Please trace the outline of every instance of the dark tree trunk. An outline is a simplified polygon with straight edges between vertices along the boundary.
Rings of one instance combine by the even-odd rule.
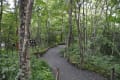
[[[80,26],[80,14],[81,8],[80,10],[81,6],[81,3],[80,5],[78,0],[77,3],[78,7],[78,9],[76,5],[75,13],[76,21],[78,33],[78,37],[79,47],[80,58],[81,56],[80,61],[82,67],[83,55],[82,48],[83,50],[82,41],[82,31],[81,33],[82,29],[81,27],[80,29],[81,24]],[[78,10],[78,14],[77,12]]]
[[[3,9],[3,0],[1,0],[0,4],[1,2],[0,7],[0,46],[1,44],[2,39],[1,41],[2,34],[1,36],[1,31],[2,27],[1,29],[2,25],[2,21]]]
[[[70,0],[69,5],[69,31],[68,36],[67,47],[70,47],[73,41],[73,37],[72,28],[72,2],[74,1]]]

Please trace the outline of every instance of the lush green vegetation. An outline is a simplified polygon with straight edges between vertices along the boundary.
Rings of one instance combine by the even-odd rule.
[[[55,80],[51,71],[49,65],[45,64],[47,63],[41,60],[36,59],[36,56],[33,60],[32,58],[31,64],[32,70],[31,69],[32,73],[32,77],[31,80]]]
[[[64,52],[64,57],[66,57],[70,63],[77,65],[79,68],[86,69],[100,73],[109,78],[110,78],[112,69],[114,68],[115,70],[115,78],[119,80],[120,79],[119,74],[120,76],[120,62],[119,64],[120,58],[120,51],[119,47],[120,39],[120,29],[119,25],[120,21],[119,14],[120,16],[119,4],[117,0],[106,0],[108,1],[102,0],[90,0],[86,1],[86,0],[72,2],[72,0],[70,0],[69,4],[69,8],[70,12],[72,8],[73,11],[72,12],[74,16],[70,17],[71,15],[69,12],[69,19],[71,19],[73,21],[68,23],[71,24],[72,22],[72,28],[70,24],[69,26],[69,30],[70,29],[68,37],[66,50]],[[74,22],[75,19],[75,24]],[[89,5],[90,4],[92,5]]]
[[[105,76],[106,77],[110,78],[112,69],[115,68],[116,75],[117,79],[115,80],[119,80],[120,79],[119,74],[120,76],[120,62],[119,64],[120,59],[120,58],[119,58],[115,56],[98,53],[94,54],[91,52],[87,52],[89,53],[84,54],[84,63],[82,67],[81,68],[80,59],[79,49],[77,44],[74,44],[73,46],[69,48],[68,55],[66,57],[70,63],[74,65],[79,68],[88,70],[96,72],[101,74]],[[60,52],[64,55],[65,54],[65,50],[63,50]]]
[[[0,62],[3,62],[1,63],[0,64],[0,80],[19,80],[17,79],[19,74],[18,72],[19,68],[19,64],[17,52],[13,51],[14,52],[10,51],[8,52],[10,53],[6,52],[4,51],[6,50],[2,50],[3,53],[2,54],[0,57],[2,58],[0,58]],[[31,80],[54,80],[54,78],[50,68],[48,64],[47,66],[47,63],[40,59],[37,59],[32,53],[31,56],[32,54],[31,61],[31,74],[32,72],[31,76]]]
[[[27,28],[26,32],[24,30],[20,32],[27,33],[28,33],[29,37],[28,41],[29,40],[33,40],[36,42],[32,46],[28,45],[26,51],[23,52],[30,52],[30,50],[27,51],[28,48],[31,49],[31,68],[32,75],[31,79],[34,80],[53,80],[53,78],[48,65],[43,61],[36,59],[35,58],[33,54],[38,55],[43,55],[49,48],[54,46],[59,43],[66,43],[66,48],[64,52],[63,50],[64,56],[64,57],[68,59],[69,62],[78,66],[79,68],[86,69],[100,73],[104,75],[105,76],[110,77],[112,68],[115,68],[115,73],[116,73],[115,77],[119,80],[120,78],[120,58],[120,4],[119,0],[34,0],[33,9],[30,10],[33,11],[29,14],[32,14],[31,19],[31,26],[27,26]],[[21,56],[17,54],[20,52],[19,44],[20,42],[20,33],[19,28],[23,27],[19,27],[22,21],[30,23],[29,22],[30,19],[25,21],[21,16],[19,16],[20,13],[24,14],[19,9],[18,0],[14,0],[10,3],[11,2],[8,0],[1,0],[0,3],[0,58],[0,78],[2,78],[2,80],[11,80],[15,79],[16,76],[17,79],[17,73],[19,76],[20,72],[19,70],[20,68],[19,63],[20,63],[19,59]],[[27,7],[25,5],[21,4],[23,7]],[[10,7],[11,5],[9,4],[12,4],[15,6]],[[22,57],[23,57],[27,60],[23,55]],[[16,52],[16,50],[19,51],[19,52]],[[25,45],[23,48],[26,47]]]
[[[35,55],[40,55],[42,56],[49,48],[56,46],[56,44],[62,42],[60,38],[59,34],[61,34],[61,27],[56,27],[56,32],[54,32],[54,28],[50,27],[50,20],[48,16],[49,15],[47,12],[49,8],[47,2],[36,0],[34,2],[33,11],[30,30],[30,38],[31,40],[35,40],[36,44],[37,45],[31,46],[30,45],[31,59],[30,57],[31,61],[31,80],[54,80],[53,75],[51,72],[49,67],[44,61],[37,59]],[[18,78],[21,71],[19,69],[19,56],[17,50],[18,52],[18,40],[19,39],[18,34],[19,23],[20,23],[18,16],[19,18],[19,11],[18,0],[14,0],[10,1],[6,0],[1,0],[0,3],[1,3],[0,8],[0,44],[0,80],[14,80]],[[40,8],[45,8],[42,10],[40,10]],[[44,16],[40,16],[41,13]],[[50,3],[49,6],[51,5],[53,3]],[[2,44],[5,46],[1,46]],[[34,55],[32,54],[36,54]],[[11,6],[13,7],[10,7]]]

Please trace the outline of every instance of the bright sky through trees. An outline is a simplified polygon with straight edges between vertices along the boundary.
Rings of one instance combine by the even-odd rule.
[[[14,6],[14,0],[8,0],[9,5],[10,3],[10,8],[13,8]]]

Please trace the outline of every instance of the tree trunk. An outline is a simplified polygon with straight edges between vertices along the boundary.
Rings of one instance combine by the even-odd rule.
[[[19,0],[20,4],[20,20],[19,35],[19,56],[20,62],[19,60],[20,66],[20,71],[19,80],[29,80],[30,78],[30,56],[28,48],[29,42],[29,35],[30,37],[29,32],[30,23],[31,19],[32,11],[33,0]]]
[[[1,31],[1,26],[2,22],[1,24],[2,20],[3,8],[3,0],[1,0],[0,4],[1,2],[0,7],[0,29]]]
[[[50,45],[50,40],[49,42],[50,34],[50,28],[49,23],[49,19],[47,19],[46,22],[46,29],[47,37],[46,35],[47,39],[46,42],[47,40],[47,46]]]
[[[1,0],[0,5],[0,46],[1,44],[1,40],[2,42],[1,36],[2,38],[1,32],[2,27],[1,29],[2,25],[1,27],[2,24],[2,20],[3,8],[3,0]]]
[[[69,17],[69,21],[68,19],[69,23],[68,35],[66,43],[67,44],[66,51],[67,54],[63,56],[66,57],[67,55],[68,59],[69,62],[69,58],[68,49],[71,45],[73,41],[73,37],[72,28],[72,5],[73,1],[71,0],[69,0],[69,12],[68,10]]]
[[[38,20],[37,18],[37,23],[38,27],[37,29],[37,33],[36,36],[37,34],[36,38],[39,48],[42,43],[41,34],[41,25],[40,21],[39,10],[37,13]]]
[[[77,26],[78,36],[79,48],[80,58],[80,62],[81,64],[83,60],[83,56],[82,58],[83,55],[82,48],[83,48],[82,43],[82,37],[81,33],[82,35],[80,28],[81,24],[80,26],[80,15],[81,7],[81,3],[80,5],[78,0],[77,2],[78,8],[77,7],[76,5],[75,14],[76,22]],[[78,13],[77,12],[78,9]],[[81,65],[82,67],[82,64]]]
[[[68,36],[67,47],[70,47],[73,40],[72,25],[72,0],[70,0],[69,5],[70,9],[69,7],[69,31]]]

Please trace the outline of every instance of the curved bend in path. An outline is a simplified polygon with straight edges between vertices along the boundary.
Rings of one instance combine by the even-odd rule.
[[[80,70],[69,64],[66,60],[67,59],[62,58],[60,54],[60,50],[64,48],[65,47],[61,45],[61,46],[56,47],[49,50],[48,51],[43,57],[43,58],[50,66],[54,71],[56,68],[59,68],[60,72],[60,80],[107,80],[105,78],[93,72],[91,72],[84,70]]]

